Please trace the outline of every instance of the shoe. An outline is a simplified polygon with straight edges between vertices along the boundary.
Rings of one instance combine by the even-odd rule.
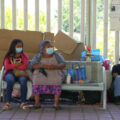
[[[25,103],[21,103],[20,108],[24,110],[30,109],[29,108],[29,106]]]
[[[119,105],[120,105],[120,101],[119,96],[115,96],[117,97],[114,97],[114,104]]]

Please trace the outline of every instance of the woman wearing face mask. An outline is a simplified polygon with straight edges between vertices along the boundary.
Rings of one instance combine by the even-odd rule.
[[[49,40],[44,40],[40,45],[40,53],[38,54],[32,59],[31,64],[31,69],[33,72],[32,81],[33,79],[33,93],[35,96],[35,108],[40,108],[40,100],[39,95],[42,94],[53,94],[54,96],[54,100],[55,102],[53,107],[56,109],[59,109],[59,99],[61,92],[61,87],[62,79],[64,76],[62,71],[61,70],[65,67],[65,63],[63,57],[58,54],[59,53],[54,52],[54,50],[52,44]]]
[[[27,91],[27,77],[22,76],[20,77],[15,76],[14,72],[13,71],[14,69],[25,70],[27,69],[28,65],[28,57],[23,51],[23,44],[22,40],[16,39],[14,39],[11,44],[9,49],[6,55],[5,56],[4,60],[5,72],[6,70],[5,74],[4,79],[7,83],[6,96],[6,104],[3,106],[3,110],[6,110],[10,108],[11,106],[10,101],[11,103],[11,96],[13,88],[14,83],[17,81],[20,83],[21,87],[21,103],[20,107],[23,109],[27,109],[28,107],[29,106],[25,104],[26,97]]]

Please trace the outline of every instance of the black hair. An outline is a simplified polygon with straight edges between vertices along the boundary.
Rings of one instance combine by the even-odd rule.
[[[114,73],[118,73],[119,76],[120,74],[120,64],[117,64],[113,66],[112,69],[112,80],[115,80],[115,77],[113,75]]]
[[[14,39],[11,43],[9,49],[4,58],[4,59],[11,55],[13,55],[13,57],[14,57],[16,53],[15,46],[18,44],[16,43],[21,43],[23,48],[23,41],[19,39]],[[22,52],[23,52],[23,51],[22,50]]]

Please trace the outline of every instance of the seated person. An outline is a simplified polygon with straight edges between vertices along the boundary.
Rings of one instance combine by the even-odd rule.
[[[114,92],[114,103],[116,104],[120,104],[120,64],[117,64],[113,66],[112,71],[112,83],[111,87],[113,88]]]
[[[28,57],[23,51],[23,44],[22,40],[16,39],[14,39],[11,44],[9,49],[6,55],[5,56],[4,60],[5,72],[6,70],[5,74],[4,79],[7,83],[6,96],[6,103],[3,107],[3,110],[6,110],[10,108],[11,106],[10,101],[11,103],[11,96],[13,89],[14,84],[17,80],[20,84],[21,88],[21,103],[20,107],[23,109],[27,109],[28,107],[29,106],[25,104],[27,91],[27,79],[29,79],[25,76],[16,76],[14,72],[15,69],[23,71],[27,69],[29,60],[28,61]]]
[[[39,95],[42,94],[52,94],[54,95],[55,105],[54,103],[54,108],[57,109],[59,108],[59,98],[61,94],[61,85],[63,76],[64,76],[61,70],[65,67],[65,65],[63,57],[61,56],[56,52],[54,52],[53,46],[50,40],[44,40],[40,45],[40,53],[35,56],[34,57],[31,62],[31,63],[30,67],[33,72],[32,78],[33,82],[33,86],[32,91],[33,89],[33,93],[35,96],[35,108],[40,108],[40,100]]]

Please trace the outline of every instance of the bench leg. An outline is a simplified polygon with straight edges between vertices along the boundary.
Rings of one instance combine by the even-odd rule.
[[[104,90],[103,93],[103,109],[106,109],[107,104],[105,103],[107,103],[106,96],[106,90]]]
[[[6,94],[5,96],[6,92],[7,91],[3,90],[1,92],[1,102],[5,102],[5,98]]]
[[[0,101],[2,101],[2,97],[1,90],[0,88]]]

